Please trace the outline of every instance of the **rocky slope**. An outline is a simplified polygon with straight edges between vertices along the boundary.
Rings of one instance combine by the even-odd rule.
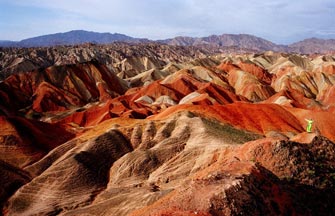
[[[286,46],[277,45],[271,42],[261,38],[252,35],[242,34],[224,34],[220,35],[213,35],[206,37],[197,38],[191,37],[177,37],[170,39],[160,41],[172,45],[193,46],[210,45],[215,45],[221,47],[225,47],[236,46],[242,49],[251,49],[255,51],[265,51],[269,50],[276,51],[284,51]]]
[[[272,51],[280,52],[299,53],[305,54],[324,53],[322,54],[330,53],[335,51],[335,39],[328,39],[310,38],[287,45],[282,45],[276,44],[270,41],[252,35],[242,34],[224,34],[220,35],[211,35],[211,36],[195,38],[196,37],[184,37],[180,36],[173,38],[159,41],[170,45],[191,46],[196,46],[200,47],[204,46],[225,48],[226,47],[236,47],[240,49],[247,49],[253,52],[257,52]]]
[[[171,46],[152,43],[148,44],[136,44],[115,43],[108,45],[102,45],[88,44],[77,46],[62,46],[38,48],[0,48],[0,80],[5,78],[14,73],[30,71],[39,69],[43,69],[50,66],[57,66],[69,64],[73,64],[96,60],[105,65],[112,71],[116,73],[120,73],[119,77],[124,78],[135,75],[145,70],[160,68],[169,63],[179,63],[192,60],[195,58],[204,57],[219,52],[218,49],[201,48],[189,47]]]
[[[335,49],[335,39],[322,39],[314,38],[310,38],[302,41],[297,42],[289,45],[289,49],[290,48],[295,51],[301,53],[323,53],[326,51],[334,51]]]
[[[306,56],[268,52],[261,54],[228,54],[192,57],[185,54],[185,59],[178,58],[180,47],[165,53],[164,58],[175,58],[174,62],[160,59],[158,50],[150,55],[160,63],[150,65],[147,60],[141,61],[137,54],[161,49],[162,45],[119,45],[127,50],[127,63],[114,63],[107,66],[96,60],[72,64],[52,66],[11,75],[0,83],[0,169],[2,188],[0,192],[0,203],[3,215],[237,215],[241,214],[264,215],[335,215],[332,199],[335,195],[335,132],[334,101],[335,57],[331,55],[323,56]],[[306,120],[313,118],[312,134],[305,132]],[[144,49],[135,52],[135,47]],[[136,68],[133,72],[126,67]]]
[[[118,77],[104,66],[95,61],[90,62],[77,65],[54,66],[41,70],[25,73],[21,73],[13,75],[0,84],[1,88],[0,94],[4,96],[2,101],[3,105],[10,104],[11,111],[25,108],[30,105],[33,110],[38,112],[55,111],[62,111],[70,109],[73,107],[80,107],[90,102],[99,101],[103,101],[124,94],[128,87],[126,82]]]

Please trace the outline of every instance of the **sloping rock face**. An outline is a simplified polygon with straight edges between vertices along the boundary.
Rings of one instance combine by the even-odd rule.
[[[223,55],[207,56],[203,58],[181,60],[177,63],[165,62],[156,67],[160,58],[145,59],[129,51],[127,60],[112,67],[94,61],[51,67],[12,75],[0,83],[0,171],[1,177],[0,203],[3,215],[240,215],[334,215],[335,179],[335,121],[332,95],[334,91],[335,60],[332,56],[305,56],[277,53]],[[306,132],[307,120],[313,119],[311,134]],[[138,49],[138,53],[149,51]]]
[[[75,134],[67,130],[62,126],[55,124],[50,124],[33,120],[26,119],[21,117],[10,117],[0,116],[1,129],[0,134],[0,147],[1,151],[0,160],[5,162],[13,166],[22,168],[31,164],[39,160],[51,150],[54,148],[75,137]]]
[[[105,67],[94,61],[76,65],[59,66],[46,68],[45,70],[40,70],[27,73],[16,74],[10,77],[0,84],[0,94],[3,98],[2,103],[10,106],[11,109],[17,110],[32,106],[32,111],[40,112],[57,111],[62,111],[67,110],[73,107],[79,107],[84,105],[89,102],[101,101],[118,96],[124,93],[128,89],[127,83],[119,78]]]
[[[238,128],[266,135],[267,133],[276,132],[280,132],[289,136],[302,132],[305,128],[302,128],[299,120],[293,115],[282,107],[275,104],[260,104],[234,103],[223,106],[219,105],[208,106],[204,105],[195,106],[193,105],[186,105],[174,106],[155,116],[154,118],[159,119],[181,110],[188,110],[204,116],[215,118],[221,122],[225,122]]]
[[[120,214],[125,214],[134,209],[138,208],[141,202],[151,203],[166,194],[183,181],[184,177],[201,169],[210,163],[212,154],[219,149],[223,149],[230,145],[238,144],[261,137],[259,135],[238,130],[227,125],[223,125],[197,117],[188,112],[175,115],[163,121],[148,121],[144,120],[134,125],[113,129],[113,125],[107,133],[98,128],[96,134],[83,143],[82,138],[70,141],[56,148],[38,162],[25,168],[25,170],[35,177],[32,181],[21,188],[16,193],[9,201],[6,211],[10,214],[18,215],[35,214],[52,214],[62,212],[77,215],[83,210],[75,210],[81,206],[87,206],[93,214],[110,214],[107,210]],[[125,199],[134,202],[134,206],[125,206],[117,210],[112,203],[120,202],[121,206]],[[161,185],[167,188],[156,194],[154,193]],[[245,137],[236,137],[233,133],[242,133]],[[110,206],[110,209],[100,208],[100,205]],[[132,197],[132,193],[138,193],[140,197]],[[65,201],[54,205],[61,199]],[[143,198],[152,194],[152,197]],[[31,194],[32,190],[37,192]]]
[[[2,186],[0,192],[0,205],[2,209],[4,203],[18,188],[27,183],[31,180],[31,178],[29,174],[1,160],[0,161],[0,171],[1,177],[0,182]]]
[[[302,144],[285,141],[274,141],[266,140],[249,142],[234,150],[228,149],[222,153],[214,163],[207,168],[197,173],[178,189],[146,208],[135,211],[130,215],[235,215],[240,214],[263,215],[279,215],[292,214],[303,215],[307,213],[311,215],[329,215],[335,210],[330,199],[334,196],[334,190],[324,189],[334,184],[334,179],[330,180],[326,177],[328,173],[334,171],[333,162],[334,143],[322,137],[315,137],[310,144]],[[327,149],[325,154],[320,153],[320,149]]]
[[[131,147],[123,135],[116,131],[110,131],[87,142],[76,147],[76,144],[72,143],[64,144],[66,145],[71,145],[72,149],[66,152],[63,146],[50,154],[46,158],[41,160],[37,165],[33,165],[28,168],[34,175],[39,174],[30,183],[23,187],[14,195],[9,203],[9,209],[8,214],[24,215],[41,214],[56,214],[62,211],[63,208],[70,209],[76,208],[80,206],[86,205],[94,200],[96,194],[102,190],[106,186],[108,179],[108,171],[111,165],[123,155],[131,150]],[[64,201],[55,206],[62,198]],[[62,156],[58,151],[63,151]],[[50,160],[54,163],[50,166]],[[59,158],[54,157],[58,154]]]

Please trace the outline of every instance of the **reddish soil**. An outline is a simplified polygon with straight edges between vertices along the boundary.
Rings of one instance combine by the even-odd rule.
[[[169,108],[165,111],[152,118],[155,119],[160,119],[165,118],[172,114],[177,112],[186,110],[197,113],[201,115],[214,118],[222,122],[225,122],[238,128],[241,128],[246,130],[264,134],[271,131],[277,131],[289,133],[300,133],[304,130],[301,124],[297,118],[285,109],[278,105],[272,104],[253,104],[238,102],[240,103],[236,103],[225,105],[226,106],[218,105],[209,106],[201,105],[197,106],[193,105],[180,105]]]

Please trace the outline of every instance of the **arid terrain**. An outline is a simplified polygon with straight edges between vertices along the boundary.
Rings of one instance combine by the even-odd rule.
[[[134,44],[116,43],[108,46],[89,44],[84,45],[35,48],[1,48],[0,53],[0,177],[0,204],[3,215],[161,215],[312,215],[335,215],[335,55],[317,54],[306,55],[276,52],[251,53],[248,49],[238,51],[231,47],[224,50],[207,46],[173,46],[154,43]],[[306,132],[307,120],[313,119],[312,132]]]

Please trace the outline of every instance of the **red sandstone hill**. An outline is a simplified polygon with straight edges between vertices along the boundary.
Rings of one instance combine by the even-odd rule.
[[[120,79],[113,73],[104,66],[94,61],[77,65],[57,66],[50,67],[43,70],[39,70],[31,72],[15,74],[0,83],[0,94],[3,105],[6,105],[15,110],[31,108],[31,110],[37,112],[60,111],[71,109],[73,107],[80,107],[89,102],[101,101],[118,96],[124,93],[128,89],[126,82]]]
[[[129,56],[126,63],[115,65],[115,70],[96,61],[58,66],[15,74],[0,83],[0,182],[3,186],[0,192],[0,203],[3,215],[240,215],[335,215],[333,200],[335,193],[335,143],[334,90],[335,58],[331,56],[303,56],[268,52],[261,54],[235,55],[221,55],[154,66],[134,54]],[[305,132],[307,124],[306,119],[313,119],[312,133]]]
[[[74,138],[75,134],[66,130],[63,126],[55,124],[50,124],[17,116],[12,116],[8,117],[0,115],[1,130],[0,133],[0,145],[1,151],[0,160],[17,167],[21,168],[26,166],[39,160],[51,150],[56,147],[73,138]]]

